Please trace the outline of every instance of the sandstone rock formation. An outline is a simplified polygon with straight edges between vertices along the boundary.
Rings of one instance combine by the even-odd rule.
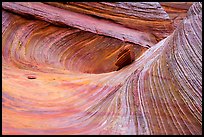
[[[27,2],[23,3],[3,2],[2,19],[2,129],[3,134],[41,134],[45,135],[52,134],[128,134],[139,135],[143,134],[150,135],[170,134],[202,135],[202,3],[198,2],[193,3],[187,11],[186,16],[174,30],[172,25],[173,21],[158,3],[39,3],[33,3]],[[151,10],[159,14],[151,14]],[[140,12],[145,16],[139,16]]]

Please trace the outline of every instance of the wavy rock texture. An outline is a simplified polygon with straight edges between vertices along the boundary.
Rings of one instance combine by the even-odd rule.
[[[202,36],[202,3],[194,3],[188,11],[187,16],[172,34],[155,45],[148,49],[134,44],[126,43],[117,39],[98,35],[72,28],[61,28],[42,21],[25,19],[19,16],[3,11],[2,12],[2,85],[2,126],[3,134],[149,134],[202,134]],[[131,64],[124,67],[123,64],[127,58]],[[107,71],[105,64],[110,64],[106,66],[113,72],[103,73],[100,72]],[[111,69],[117,69],[119,63],[123,67],[116,71]],[[99,74],[87,74],[89,73],[101,73]],[[99,63],[96,66],[92,63]]]
[[[192,4],[194,2],[160,2],[160,3],[162,7],[168,14],[170,19],[173,20],[173,26],[175,30],[177,27],[184,18],[186,17],[187,13],[187,12],[189,8]]]
[[[2,11],[3,28],[2,32],[3,36],[3,46],[4,50],[3,55],[6,62],[17,65],[20,67],[28,67],[32,66],[35,70],[46,67],[56,67],[62,69],[66,69],[71,70],[76,72],[93,73],[97,73],[110,72],[118,69],[124,66],[123,64],[124,60],[119,57],[122,57],[128,60],[127,55],[130,55],[130,51],[134,54],[136,54],[136,58],[140,56],[147,48],[142,47],[134,44],[126,43],[117,39],[112,38],[98,35],[88,32],[82,31],[78,29],[70,28],[61,28],[57,27],[45,22],[33,20],[27,20],[21,17]],[[123,51],[128,47],[133,49],[128,51],[126,57]],[[129,64],[135,59],[132,56],[133,59],[129,61],[125,61]],[[10,39],[14,41],[6,41]]]
[[[103,10],[105,11],[104,16],[101,16],[102,11],[96,11],[92,9],[95,12],[90,14],[96,16],[92,17],[81,13],[85,13],[86,10],[82,8],[81,10],[79,9],[72,11],[66,6],[71,6],[71,3],[64,5],[60,3],[49,3],[50,5],[38,2],[34,3],[22,2],[11,3],[9,2],[5,2],[1,4],[3,8],[22,15],[31,15],[35,17],[55,24],[66,25],[81,29],[82,30],[113,37],[121,40],[130,42],[146,47],[150,47],[156,44],[158,41],[172,33],[173,28],[170,20],[167,13],[162,9],[159,3],[137,3],[133,4],[129,3],[107,3],[103,6],[100,5],[100,3],[88,3],[88,5],[84,3],[86,7],[92,6],[96,6],[97,10]],[[115,6],[115,9],[110,11],[108,9],[112,7]],[[111,20],[121,23],[119,24],[115,23],[109,20]],[[98,16],[101,18],[94,18]],[[129,27],[134,28],[134,29],[127,28]],[[104,8],[108,10],[109,11],[104,10]],[[110,13],[115,15],[109,15]],[[129,25],[135,25],[132,27]],[[144,8],[147,9],[149,10],[144,10]],[[78,4],[83,4],[82,2]],[[104,17],[107,19],[102,19]],[[80,13],[76,12],[81,11]],[[104,7],[103,9],[100,8]]]
[[[144,32],[148,32],[152,34],[153,34],[157,41],[158,41],[166,37],[171,33],[172,33],[173,28],[172,27],[171,21],[167,13],[162,9],[161,5],[157,2],[111,2],[113,3],[107,2],[55,2],[47,2],[48,4],[68,10],[85,14],[91,15],[95,17],[105,18],[111,20],[115,22],[123,25],[127,27],[131,28]]]

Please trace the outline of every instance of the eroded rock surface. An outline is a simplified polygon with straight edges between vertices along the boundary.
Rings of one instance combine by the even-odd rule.
[[[2,10],[2,134],[41,134],[45,135],[52,134],[109,134],[158,135],[165,134],[170,135],[174,134],[179,135],[202,135],[202,3],[195,2],[188,10],[187,15],[173,33],[148,49],[139,44],[126,42],[113,37],[96,35],[96,33],[86,32],[78,28],[68,27],[59,27],[41,20],[27,19],[6,11]],[[34,13],[33,7],[37,9],[37,3],[18,4],[14,3],[13,7],[7,3],[1,5],[21,14],[29,12],[32,15],[37,16],[36,10]],[[132,61],[132,63],[122,67],[117,71],[117,64],[123,64],[125,59]],[[19,12],[22,5],[27,9],[32,8],[24,12]],[[138,43],[143,41],[137,37],[134,37]],[[106,73],[101,73],[106,70],[110,70]],[[54,15],[47,12],[47,15]],[[101,74],[92,74],[98,72]],[[55,19],[59,19],[57,15]]]

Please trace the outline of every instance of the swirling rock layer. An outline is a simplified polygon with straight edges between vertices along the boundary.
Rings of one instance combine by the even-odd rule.
[[[172,31],[173,30],[171,22],[168,15],[162,8],[158,2],[66,2],[68,3],[60,2],[47,2],[47,4],[48,4],[68,10],[69,10],[80,13],[91,15],[95,17],[105,18],[111,20],[115,22],[123,25],[127,27],[135,29],[143,32],[147,32],[151,34],[153,34],[157,41],[158,41],[168,36]]]
[[[60,28],[41,21],[28,20],[4,11],[2,11],[2,70],[2,109],[2,126],[3,134],[169,134],[167,135],[176,134],[202,134],[202,36],[202,3],[194,3],[188,11],[187,16],[172,34],[144,52],[145,49],[135,45],[131,45],[115,39],[96,35],[71,28]],[[120,70],[107,73],[93,74],[82,73],[79,68],[78,64],[83,64],[82,57],[87,64],[90,58],[86,58],[87,54],[90,50],[91,56],[101,48],[95,48],[97,44],[101,44],[102,49],[100,53],[112,52],[112,56],[102,55],[102,60],[106,57],[109,59],[114,58],[116,62],[120,62],[121,53],[128,53],[132,56],[132,51],[142,50],[142,53],[135,53],[135,60],[129,65],[120,69]],[[78,47],[85,50],[82,55],[75,51]],[[84,47],[80,47],[78,38],[83,43]],[[70,64],[69,57],[76,60]],[[110,44],[104,47],[103,42]],[[79,34],[84,36],[81,37],[73,34]],[[86,42],[83,37],[88,37]],[[65,50],[70,47],[71,50]],[[117,52],[115,56],[113,51]],[[122,51],[118,50],[122,47]],[[79,55],[79,59],[75,56]],[[85,64],[83,68],[87,68]],[[75,62],[79,63],[74,65]]]
[[[123,60],[128,59],[127,55],[123,54],[124,59],[119,61],[122,63],[118,64],[118,58],[123,50],[124,47],[132,47],[132,52],[136,54],[136,58],[140,56],[146,49],[146,48],[132,44],[121,41],[113,38],[102,36],[72,28],[62,28],[56,27],[45,22],[32,20],[27,20],[15,15],[2,11],[3,21],[2,25],[3,25],[2,33],[3,39],[3,59],[10,64],[14,64],[16,66],[37,69],[41,69],[45,67],[53,67],[63,69],[71,70],[77,72],[92,73],[96,73],[111,72],[131,63],[133,60],[127,61]],[[123,66],[123,62],[127,62]],[[130,50],[127,54],[130,54]]]
[[[2,4],[2,8],[25,16],[32,17],[39,19],[59,25],[64,26],[69,26],[77,28],[82,30],[87,31],[94,33],[112,37],[114,38],[121,39],[119,40],[130,42],[141,46],[149,48],[150,47],[157,43],[157,39],[154,35],[153,33],[146,32],[128,28],[110,21],[106,20],[99,19],[83,14],[81,14],[67,10],[42,3],[38,2],[33,3],[25,2],[3,2]],[[150,26],[155,26],[154,22],[150,22]],[[145,23],[141,22],[139,27],[138,28],[142,29],[141,24]],[[133,24],[137,23],[137,20],[133,23]],[[165,30],[162,34],[166,34]],[[169,23],[169,21],[166,22]],[[161,25],[162,26],[165,24]],[[153,27],[156,28],[158,27]]]
[[[173,26],[175,30],[177,27],[186,16],[187,14],[187,12],[189,8],[192,4],[194,2],[160,2],[161,5],[168,14],[170,19],[173,20]]]

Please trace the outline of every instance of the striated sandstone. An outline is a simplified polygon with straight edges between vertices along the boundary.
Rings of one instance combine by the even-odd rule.
[[[148,49],[144,46],[145,42],[137,37],[135,43],[125,42],[108,34],[104,35],[97,35],[95,32],[85,31],[73,25],[67,26],[58,26],[51,24],[55,21],[63,18],[48,12],[56,8],[48,9],[46,15],[38,17],[42,10],[37,8],[47,4],[37,3],[3,3],[2,7],[8,10],[2,10],[2,134],[44,135],[85,134],[97,134],[159,135],[202,135],[202,5],[199,1],[192,4],[183,20],[171,34],[157,43],[152,45]],[[8,12],[12,10],[15,13],[37,16],[39,20],[31,18],[27,18]],[[152,4],[153,8],[159,4]]]

